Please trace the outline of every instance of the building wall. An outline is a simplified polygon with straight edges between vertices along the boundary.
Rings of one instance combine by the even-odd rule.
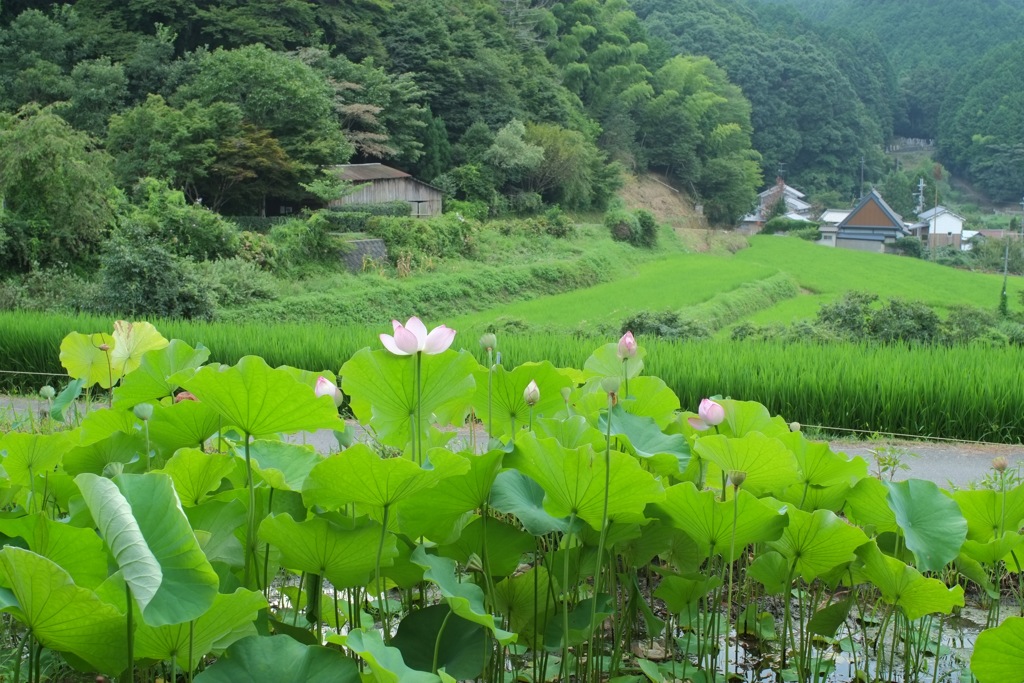
[[[928,247],[933,248],[951,246],[960,249],[962,242],[962,234],[958,233],[949,233],[940,230],[938,233],[930,233],[928,236]]]
[[[358,185],[355,191],[339,200],[331,201],[332,205],[380,203],[395,201],[406,201],[411,203],[411,216],[430,216],[439,215],[442,211],[442,195],[440,191],[411,178],[390,178],[366,182]]]
[[[958,235],[962,234],[963,224],[960,219],[948,213],[943,213],[931,222],[933,225],[932,233],[944,236],[948,233]]]
[[[875,241],[842,239],[841,237],[836,240],[836,247],[841,248],[863,251],[875,253],[884,253],[884,243]]]

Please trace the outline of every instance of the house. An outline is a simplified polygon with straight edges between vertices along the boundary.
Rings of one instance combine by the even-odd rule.
[[[876,190],[872,189],[837,226],[835,247],[885,253],[896,240],[911,235],[901,216],[892,210]]]
[[[778,201],[784,201],[786,209],[784,216],[798,220],[809,220],[808,215],[812,208],[811,204],[805,201],[805,194],[786,184],[778,177],[776,184],[758,194],[758,204],[754,211],[741,219],[739,231],[746,234],[756,234],[767,220],[767,216]]]
[[[930,249],[943,246],[951,246],[959,249],[962,248],[964,218],[940,205],[919,214],[920,223],[913,225],[914,231]]]
[[[851,209],[825,209],[818,219],[820,238],[817,243],[823,246],[835,247],[838,231],[838,225],[851,213]]]
[[[330,202],[329,207],[351,204],[372,204],[396,201],[407,201],[411,207],[411,215],[425,217],[439,215],[442,211],[442,194],[441,190],[415,178],[406,172],[377,163],[336,165],[332,168],[341,179],[352,183],[357,187],[354,191],[341,198]]]

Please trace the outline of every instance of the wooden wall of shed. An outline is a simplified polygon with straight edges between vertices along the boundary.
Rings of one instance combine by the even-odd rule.
[[[402,200],[411,203],[411,215],[428,216],[439,215],[442,211],[442,195],[440,191],[410,178],[394,178],[377,180],[360,184],[354,192],[338,200],[332,201],[331,205],[379,203]]]

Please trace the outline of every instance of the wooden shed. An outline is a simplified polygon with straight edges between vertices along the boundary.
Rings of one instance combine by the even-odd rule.
[[[415,178],[403,171],[378,163],[341,165],[333,167],[342,179],[350,182],[357,186],[356,190],[342,198],[331,202],[330,207],[348,204],[370,204],[397,201],[408,201],[411,206],[411,215],[425,217],[439,215],[442,211],[442,192],[437,188]]]

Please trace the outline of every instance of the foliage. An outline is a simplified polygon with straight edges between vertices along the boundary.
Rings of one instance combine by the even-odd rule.
[[[195,268],[201,282],[205,285],[215,307],[221,308],[242,306],[259,301],[276,299],[276,284],[272,277],[256,262],[240,257],[202,262],[195,264]]]
[[[331,234],[333,227],[326,211],[316,211],[306,216],[295,218],[273,227],[269,236],[269,242],[273,245],[274,253],[273,267],[286,273],[300,274],[318,266],[336,263],[346,248],[344,242],[339,238]]]
[[[614,207],[605,213],[603,221],[605,226],[610,232],[613,239],[620,241],[627,242],[636,247],[652,248],[656,246],[658,234],[658,225],[656,220],[650,212],[641,209],[633,212],[620,207]]]
[[[773,217],[765,223],[760,232],[763,234],[770,234],[787,233],[804,229],[811,227],[816,227],[815,225],[806,221],[782,217]]]
[[[165,182],[149,178],[140,179],[135,189],[135,205],[126,212],[124,219],[145,230],[149,238],[167,246],[175,255],[191,258],[197,261],[212,260],[234,256],[238,251],[239,238],[235,227],[228,221],[212,211],[200,205],[187,203],[183,193],[170,189]]]
[[[621,329],[622,333],[630,331],[637,335],[646,335],[681,340],[709,338],[712,334],[708,327],[694,320],[681,318],[678,312],[670,311],[658,312],[642,311],[622,321]]]
[[[792,236],[806,241],[815,242],[821,239],[821,235],[820,230],[816,227],[807,227],[803,228],[799,228],[789,233]]]
[[[917,258],[922,258],[924,253],[924,248],[920,239],[913,237],[903,237],[896,240],[892,246],[893,250],[908,257]]]
[[[411,206],[408,201],[400,200],[373,204],[364,204],[350,203],[334,205],[330,207],[330,212],[343,213],[348,213],[350,212],[367,214],[371,216],[406,216],[410,214],[411,210]]]
[[[451,213],[427,219],[379,216],[368,222],[367,232],[383,240],[388,248],[390,257],[393,263],[404,254],[409,254],[418,264],[427,258],[439,258],[460,255],[466,256],[472,253],[473,235],[476,229],[474,224]]]

